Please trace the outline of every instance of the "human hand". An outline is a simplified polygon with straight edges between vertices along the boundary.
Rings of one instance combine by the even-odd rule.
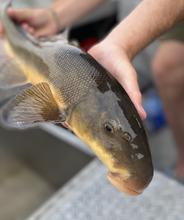
[[[36,37],[40,37],[49,36],[56,34],[59,30],[58,29],[58,25],[54,16],[51,10],[47,8],[39,9],[17,9],[9,8],[7,12],[10,17],[21,24],[24,29],[29,32]],[[3,36],[3,27],[1,23],[0,24],[0,35]]]
[[[143,108],[142,105],[142,97],[141,93],[139,89],[137,78],[137,74],[126,52],[123,48],[107,38],[106,39],[91,48],[88,52],[91,55],[103,66],[111,73],[113,77],[117,79],[118,81],[126,91],[136,108],[138,112],[142,119],[146,119],[146,113]]]

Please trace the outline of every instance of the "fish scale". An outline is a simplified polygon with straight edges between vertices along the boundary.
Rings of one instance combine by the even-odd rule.
[[[87,58],[88,62],[81,56],[86,54],[79,49],[69,45],[64,45],[60,43],[59,48],[55,51],[52,49],[48,48],[44,56],[44,61],[48,64],[50,73],[49,74],[49,78],[50,82],[54,85],[54,87],[58,88],[61,94],[59,95],[61,100],[68,106],[78,103],[83,96],[86,95],[91,87],[101,83],[105,80],[106,76],[106,70],[100,71],[99,70],[95,60],[88,55]]]
[[[112,78],[108,72],[90,55],[62,40],[46,39],[44,42],[29,35],[17,24],[12,21],[7,14],[6,11],[9,6],[9,2],[5,2],[5,4],[1,11],[1,18],[9,48],[13,51],[12,56],[16,61],[13,66],[10,62],[7,69],[4,65],[0,81],[0,90],[4,83],[8,87],[10,81],[12,86],[16,86],[24,83],[24,90],[22,90],[5,105],[0,110],[0,120],[5,127],[12,128],[25,129],[33,126],[37,126],[46,122],[58,123],[62,123],[67,126],[80,138],[89,146],[108,169],[108,178],[113,185],[121,191],[133,195],[137,195],[143,192],[150,182],[153,176],[153,166],[147,138],[141,119],[131,100],[126,92],[116,80]],[[25,76],[26,81],[21,76],[16,80],[16,75]],[[16,64],[19,68],[14,68]],[[13,74],[17,70],[17,74]],[[8,78],[13,80],[5,80]]]

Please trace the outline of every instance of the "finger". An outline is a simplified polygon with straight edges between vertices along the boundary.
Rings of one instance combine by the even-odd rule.
[[[37,38],[39,38],[43,37],[48,36],[45,32],[44,30],[39,30],[34,32],[34,36]]]
[[[35,31],[33,27],[32,27],[26,23],[24,23],[21,25],[23,29],[32,34],[34,34],[34,30]]]
[[[22,25],[21,25],[24,30],[28,31],[29,27],[30,26],[26,23],[22,23]]]
[[[3,31],[4,33],[3,26],[0,22],[0,37],[3,37]]]
[[[29,27],[28,30],[28,32],[34,35],[35,29],[33,27]]]
[[[27,21],[27,22],[31,21],[32,15],[31,10],[29,9],[18,9],[8,8],[8,15],[14,19],[19,22]]]
[[[102,46],[98,45],[91,48],[88,52],[89,53],[103,66],[115,77],[125,90],[129,96],[138,112],[141,118],[144,119],[146,118],[146,113],[143,108],[142,103],[142,96],[139,89],[137,78],[137,74],[135,70],[125,54],[122,53],[119,49],[111,47],[111,49],[109,53],[108,54],[106,50],[105,54],[104,52],[107,47],[106,43],[104,47],[102,43]]]
[[[38,30],[34,32],[34,36],[38,38],[47,36],[51,36],[53,34],[49,33],[47,26],[46,28],[43,28]]]
[[[137,110],[139,114],[143,120],[146,118],[146,113],[142,105],[142,96],[139,87],[137,79],[137,74],[135,70],[129,62],[130,61],[125,61],[123,60],[119,66],[117,70],[119,72],[115,74],[115,76],[116,78],[123,87],[129,96]]]

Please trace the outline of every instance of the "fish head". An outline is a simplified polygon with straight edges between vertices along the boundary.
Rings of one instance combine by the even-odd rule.
[[[109,169],[108,178],[113,185],[121,191],[133,195],[141,194],[150,182],[153,175],[153,170],[152,161],[146,134],[142,124],[142,122],[134,106],[125,91],[116,83],[108,82],[102,89],[96,88],[91,90],[87,96],[73,109],[69,123],[76,134],[89,145],[98,157]]]

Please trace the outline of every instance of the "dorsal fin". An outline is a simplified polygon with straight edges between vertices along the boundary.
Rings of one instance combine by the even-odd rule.
[[[3,108],[1,114],[1,120],[6,127],[13,127],[21,129],[32,127],[39,124],[39,123],[46,122],[61,122],[65,121],[65,118],[63,113],[61,113],[55,100],[53,96],[50,88],[48,84],[46,83],[41,83],[36,85],[32,86],[18,95],[12,100],[4,107]]]

